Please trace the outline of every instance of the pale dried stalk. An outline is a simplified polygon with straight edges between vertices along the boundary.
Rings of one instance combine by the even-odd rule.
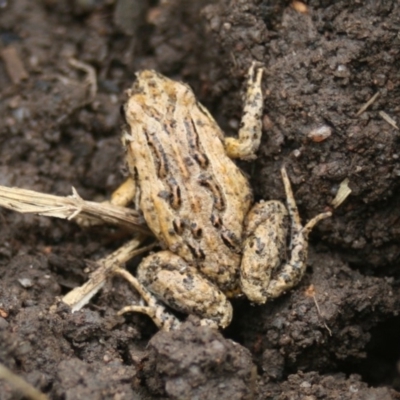
[[[81,225],[95,225],[107,223],[119,226],[137,233],[137,237],[130,241],[110,255],[97,262],[99,268],[93,272],[89,280],[83,285],[74,289],[62,298],[63,302],[70,306],[73,312],[80,310],[104,285],[106,280],[112,272],[113,268],[121,266],[135,256],[149,250],[154,247],[155,243],[149,246],[138,249],[147,236],[151,234],[145,223],[144,219],[134,210],[128,208],[116,206],[109,203],[100,203],[85,201],[79,196],[76,190],[72,188],[73,195],[66,197],[44,194],[36,191],[0,186],[0,206],[22,213],[34,213],[42,216],[53,217],[71,220],[76,218]]]
[[[0,364],[0,378],[6,381],[10,384],[23,395],[23,396],[32,400],[48,400],[47,396],[35,388],[25,380],[19,376],[15,374],[5,366],[2,364]]]
[[[366,111],[368,107],[374,103],[379,96],[380,94],[380,92],[378,91],[362,106],[356,114],[357,117],[361,115],[364,111]]]
[[[392,118],[385,112],[383,111],[379,111],[379,115],[387,122],[393,127],[398,130],[399,130],[399,126],[398,128],[396,121]]]
[[[350,188],[349,187],[349,180],[350,179],[346,178],[340,183],[338,191],[334,199],[332,200],[331,205],[335,208],[339,207],[346,199],[351,193],[352,192]]]
[[[87,74],[86,82],[88,85],[90,89],[90,96],[89,101],[92,101],[95,97],[96,96],[98,87],[97,82],[97,76],[95,68],[90,65],[80,61],[73,58],[71,58],[68,62],[73,67],[83,71]]]
[[[125,264],[127,261],[140,254],[151,250],[157,243],[138,249],[146,237],[143,235],[138,235],[138,237],[130,241],[108,256],[98,261],[99,268],[92,273],[89,280],[83,285],[72,290],[62,298],[63,302],[71,307],[72,312],[78,311],[89,302],[92,297],[104,286],[106,280],[113,272],[115,268]]]
[[[0,186],[0,206],[21,213],[32,213],[44,216],[72,220],[77,218],[82,225],[93,225],[106,223],[119,226],[134,232],[140,232],[144,234],[150,234],[143,218],[134,210],[128,208],[116,206],[108,203],[99,203],[83,200],[73,187],[73,195],[64,197],[46,194],[29,190]]]

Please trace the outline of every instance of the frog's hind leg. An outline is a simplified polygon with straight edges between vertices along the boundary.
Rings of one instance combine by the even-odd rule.
[[[158,299],[177,311],[187,314],[192,314],[196,315],[202,319],[202,324],[211,326],[224,328],[229,325],[232,317],[232,307],[225,295],[216,285],[209,281],[198,272],[196,268],[188,265],[183,259],[169,251],[161,251],[145,258],[138,267],[137,276],[140,283]]]
[[[331,216],[330,212],[319,214],[311,220],[303,227],[301,223],[300,218],[285,168],[281,170],[287,199],[287,208],[279,201],[260,202],[252,208],[246,218],[245,224],[243,252],[240,275],[241,289],[248,299],[254,303],[263,304],[270,298],[275,298],[299,283],[306,269],[308,242],[308,236],[313,227],[321,220]],[[291,222],[291,231],[290,258],[288,262],[281,267],[281,260],[286,256],[286,242],[288,229],[287,222],[288,215]]]
[[[140,295],[147,305],[130,305],[123,308],[118,312],[118,316],[128,312],[135,312],[145,314],[151,318],[158,328],[168,331],[173,330],[179,327],[180,322],[176,317],[166,310],[166,308],[147,290],[143,286],[136,278],[123,268],[115,268],[114,273],[119,275],[128,281]]]
[[[331,216],[331,212],[321,213],[313,218],[303,227],[301,224],[300,218],[289,180],[285,168],[281,168],[281,172],[286,194],[287,202],[287,207],[291,222],[291,233],[290,258],[288,262],[282,266],[276,277],[270,281],[267,291],[268,298],[275,298],[299,283],[305,273],[308,253],[308,236],[312,229],[318,222]]]

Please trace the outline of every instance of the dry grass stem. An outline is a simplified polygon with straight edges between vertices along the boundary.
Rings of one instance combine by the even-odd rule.
[[[357,117],[361,115],[370,105],[374,103],[379,96],[380,94],[380,92],[378,91],[362,106],[356,114]]]
[[[10,370],[2,364],[0,364],[0,378],[6,381],[22,394],[23,396],[32,400],[47,400],[48,398],[47,396],[35,388],[25,380],[19,376],[15,374]]]
[[[345,178],[340,184],[338,191],[334,199],[332,200],[331,205],[335,208],[339,207],[346,199],[351,193],[351,190],[349,186],[349,179]]]
[[[73,187],[71,196],[64,197],[46,194],[30,190],[0,186],[0,206],[21,213],[32,213],[43,216],[52,217],[71,220],[75,219],[82,225],[95,225],[107,223],[121,227],[130,231],[139,232],[150,235],[150,232],[146,226],[144,219],[134,210],[128,208],[116,206],[108,203],[99,203],[83,200]]]
[[[89,302],[92,297],[103,287],[107,279],[113,272],[116,267],[123,265],[132,258],[138,255],[151,250],[157,243],[154,243],[148,246],[140,248],[139,247],[145,239],[145,235],[138,235],[138,237],[128,242],[124,245],[108,256],[98,261],[99,268],[92,273],[89,280],[85,284],[72,290],[62,298],[63,302],[71,307],[73,313],[74,312],[78,311]]]
[[[89,87],[89,101],[93,100],[96,96],[98,87],[97,86],[97,79],[96,70],[90,65],[80,61],[73,58],[72,58],[70,59],[69,60],[69,64],[73,67],[80,70],[84,71],[87,75],[85,82]]]
[[[379,111],[379,115],[394,128],[397,130],[399,130],[399,126],[398,128],[396,121],[389,116],[388,114],[383,111]]]

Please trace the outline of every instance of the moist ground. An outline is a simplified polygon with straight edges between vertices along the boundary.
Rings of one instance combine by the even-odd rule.
[[[193,317],[178,332],[158,332],[145,315],[115,316],[119,307],[139,299],[124,281],[115,278],[79,313],[71,314],[66,306],[54,306],[57,297],[86,281],[94,260],[104,257],[128,239],[112,228],[83,230],[73,223],[1,210],[0,241],[0,361],[52,398],[77,399],[213,398],[344,399],[398,399],[399,320],[400,196],[399,130],[386,116],[396,120],[399,113],[399,38],[400,6],[397,1],[309,1],[305,9],[300,2],[235,0],[195,1],[174,0],[160,4],[155,1],[38,1],[18,0],[0,2],[0,116],[0,184],[60,195],[70,195],[72,185],[84,199],[105,200],[124,178],[119,108],[138,68],[153,68],[170,77],[188,82],[229,136],[236,133],[242,110],[241,96],[246,69],[253,60],[265,64],[265,100],[263,140],[257,161],[240,164],[249,176],[257,199],[284,199],[279,167],[286,164],[304,221],[325,210],[333,210],[333,217],[319,224],[312,236],[308,272],[299,287],[266,306],[253,306],[243,299],[234,301],[234,321],[225,332],[203,329]],[[69,63],[71,57],[96,69],[97,89],[87,83],[87,74]],[[336,210],[331,204],[345,178],[352,193]],[[0,381],[0,400],[19,398],[6,383]],[[357,111],[376,94],[376,99],[362,114]],[[135,271],[135,259],[129,267]]]

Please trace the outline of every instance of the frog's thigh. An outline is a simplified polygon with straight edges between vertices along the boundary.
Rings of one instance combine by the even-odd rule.
[[[269,201],[256,204],[250,211],[245,222],[245,237],[241,267],[241,271],[240,278],[242,291],[250,301],[261,304],[266,302],[268,298],[268,287],[270,282],[271,274],[280,264],[285,255],[285,246],[288,227],[288,214],[285,206],[280,201]]]
[[[232,306],[223,293],[219,290],[217,286],[207,280],[194,268],[188,265],[183,259],[169,251],[161,251],[145,258],[138,267],[137,276],[138,280],[152,293],[160,300],[175,310],[188,314],[194,314],[208,321],[212,325],[217,325],[223,328],[230,324],[232,316]]]
[[[112,193],[110,201],[111,204],[116,206],[125,207],[129,205],[134,199],[136,192],[136,183],[133,178],[129,177]]]

